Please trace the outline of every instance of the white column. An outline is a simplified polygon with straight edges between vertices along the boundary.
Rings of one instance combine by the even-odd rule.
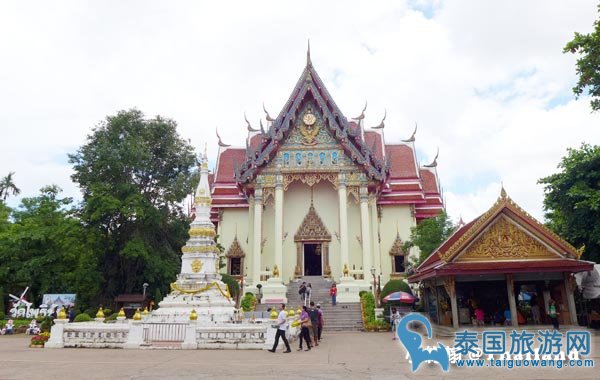
[[[368,194],[368,190],[367,186],[360,186],[360,209],[361,225],[362,245],[363,267],[363,274],[365,281],[371,277],[370,269],[372,265],[371,248],[371,236],[369,224]],[[373,289],[374,293],[375,289]]]
[[[253,284],[255,287],[260,281],[261,262],[262,228],[262,189],[259,187],[255,189],[254,202],[254,224],[253,228],[254,230],[253,249],[252,253],[253,255],[252,260],[253,268],[252,272]]]
[[[507,292],[511,317],[512,327],[518,327],[518,317],[517,308],[514,291],[514,279],[512,274],[507,274],[506,277]]]
[[[339,204],[339,225],[340,229],[339,233],[340,237],[340,257],[341,263],[340,270],[343,271],[345,264],[350,268],[349,260],[348,243],[348,231],[347,208],[347,195],[346,188],[345,177],[342,172],[339,176],[338,192]]]
[[[564,277],[565,293],[567,301],[567,305],[570,318],[570,323],[574,326],[578,325],[576,308],[574,296],[574,292],[576,287],[575,283],[575,279],[573,278],[571,273],[565,272]],[[567,322],[565,319],[564,323],[566,324]]]
[[[275,190],[275,226],[274,243],[275,263],[279,270],[280,278],[283,278],[283,253],[282,255],[283,247],[283,196],[284,196],[282,180],[281,175],[278,175]]]
[[[380,253],[380,245],[378,237],[378,227],[377,204],[377,200],[374,196],[370,201],[371,227],[372,235],[371,233],[372,243],[372,254],[374,259],[373,262],[378,274],[382,272]]]

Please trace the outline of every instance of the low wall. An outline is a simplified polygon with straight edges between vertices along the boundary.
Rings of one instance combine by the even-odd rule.
[[[146,348],[214,349],[239,349],[246,350],[253,349],[258,350],[271,348],[274,342],[276,330],[271,319],[257,320],[253,323],[200,323],[196,321],[167,323],[156,323],[148,321],[121,320],[116,323],[105,323],[101,320],[94,322],[70,323],[66,320],[55,320],[55,324],[51,330],[51,337],[44,347],[49,348],[77,347],[92,348],[123,348],[127,349]],[[292,317],[286,334],[291,342],[298,337],[299,329],[291,326]]]

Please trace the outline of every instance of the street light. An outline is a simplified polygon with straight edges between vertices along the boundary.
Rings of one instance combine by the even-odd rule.
[[[148,283],[143,283],[143,295],[145,299],[146,290],[149,285]]]

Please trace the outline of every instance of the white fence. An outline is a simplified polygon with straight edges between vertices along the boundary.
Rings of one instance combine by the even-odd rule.
[[[148,323],[143,325],[143,343],[150,344],[157,342],[183,342],[185,338],[187,323],[165,323],[161,322],[159,323]]]

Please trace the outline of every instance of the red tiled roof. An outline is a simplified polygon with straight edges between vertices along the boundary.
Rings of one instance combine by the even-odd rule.
[[[383,153],[381,141],[382,141],[380,134],[374,131],[367,131],[364,133],[364,137],[366,145],[370,148],[374,147],[374,154],[379,160],[383,159]]]
[[[417,178],[416,165],[412,148],[403,144],[398,145],[385,145],[386,155],[389,158],[391,166],[390,171],[390,178]]]
[[[251,137],[249,145],[252,150],[255,151],[259,149],[261,147],[263,140],[262,136],[259,134],[256,135]]]
[[[220,153],[218,161],[218,166],[215,174],[216,178],[215,183],[235,183],[234,176],[234,169],[235,165],[241,165],[241,163],[245,161],[245,149],[241,148],[225,148],[227,149]]]
[[[430,170],[426,169],[420,169],[420,173],[422,181],[423,186],[423,190],[427,193],[439,193],[437,181],[435,174]]]

